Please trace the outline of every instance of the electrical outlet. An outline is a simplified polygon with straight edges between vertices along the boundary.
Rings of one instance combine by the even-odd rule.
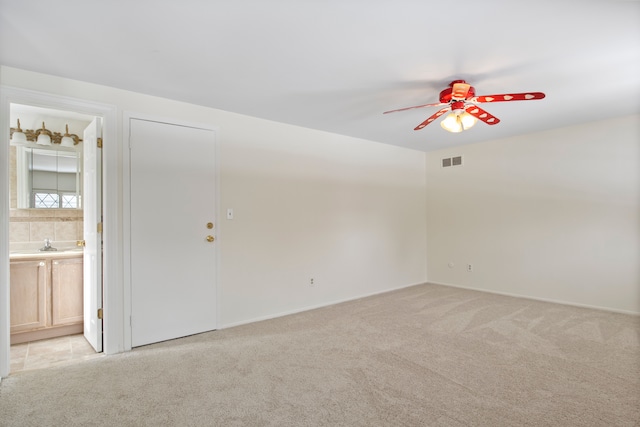
[[[310,286],[313,286],[311,287],[315,286],[314,278],[310,278],[310,283],[309,281]]]
[[[473,271],[473,267],[472,264],[467,264],[467,270],[468,272],[472,272]]]

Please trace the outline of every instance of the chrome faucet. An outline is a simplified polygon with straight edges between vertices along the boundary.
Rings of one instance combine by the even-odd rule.
[[[57,248],[52,247],[51,245],[51,241],[49,238],[45,238],[44,241],[44,247],[40,248],[40,251],[57,251]]]

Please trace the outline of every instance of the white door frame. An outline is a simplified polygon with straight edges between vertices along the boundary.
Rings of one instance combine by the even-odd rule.
[[[124,340],[122,247],[122,202],[120,190],[122,181],[121,161],[122,157],[122,140],[118,137],[117,108],[112,105],[102,104],[84,100],[23,89],[0,86],[0,136],[0,171],[0,186],[3,195],[0,199],[0,276],[0,378],[8,376],[10,369],[9,242],[9,160],[10,104],[15,103],[41,107],[74,111],[103,118],[103,138],[104,142],[102,151],[103,171],[103,265],[103,306],[104,344],[103,349],[106,354],[118,353],[125,350]]]
[[[131,177],[130,138],[130,123],[132,119],[152,121],[174,125],[190,127],[213,131],[215,135],[214,149],[215,163],[215,219],[219,223],[220,215],[220,162],[218,150],[220,136],[218,127],[207,124],[190,122],[178,119],[129,111],[123,111],[123,127],[122,156],[123,183],[122,187],[123,193],[122,217],[123,241],[122,253],[123,257],[123,316],[125,320],[124,333],[124,351],[132,350],[132,340],[131,317],[132,313],[131,282]],[[216,328],[220,327],[220,296],[219,287],[220,265],[220,250],[216,250],[215,294],[216,314]],[[222,227],[217,227],[216,235],[219,241]]]

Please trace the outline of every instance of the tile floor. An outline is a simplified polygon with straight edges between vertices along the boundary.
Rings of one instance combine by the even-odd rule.
[[[71,364],[98,357],[102,357],[103,353],[96,353],[81,333],[76,335],[64,336],[46,340],[35,341],[21,344],[12,345],[11,350],[10,373],[12,374],[23,371],[38,369]]]

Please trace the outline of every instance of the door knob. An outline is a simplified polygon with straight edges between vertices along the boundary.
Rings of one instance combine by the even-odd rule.
[[[216,239],[213,236],[209,235],[206,238],[206,239],[208,242],[212,242]]]
[[[212,229],[214,226],[215,225],[211,222],[208,222],[206,226],[207,226],[208,229]]]

